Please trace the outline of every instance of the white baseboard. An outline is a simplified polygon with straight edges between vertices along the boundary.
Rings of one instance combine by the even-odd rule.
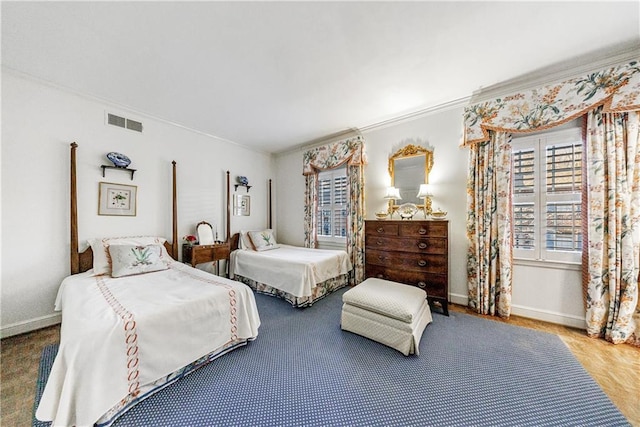
[[[4,338],[29,332],[57,324],[61,323],[61,313],[56,313],[49,315],[37,318],[0,327],[0,338]]]
[[[512,305],[511,314],[526,318],[544,321],[551,323],[572,327],[584,330],[586,329],[586,322],[584,317],[577,316],[545,310],[518,305]],[[450,302],[460,305],[467,306],[468,304],[468,298],[466,295],[450,294]]]
[[[586,330],[586,322],[584,317],[575,316],[563,313],[559,313],[546,310],[515,305],[512,305],[511,313],[518,316],[527,318],[534,319],[576,328]]]

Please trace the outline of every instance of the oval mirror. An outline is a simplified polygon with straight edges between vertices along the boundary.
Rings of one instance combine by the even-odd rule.
[[[196,230],[198,238],[199,245],[214,245],[214,238],[212,226],[208,223],[204,221],[197,224]]]

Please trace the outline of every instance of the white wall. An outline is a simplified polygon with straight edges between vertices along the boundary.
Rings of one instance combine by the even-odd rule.
[[[450,256],[449,276],[450,292],[450,301],[463,305],[467,305],[466,257],[468,246],[466,235],[466,190],[468,150],[459,146],[462,134],[463,104],[429,113],[417,118],[363,131],[368,161],[365,174],[366,219],[375,219],[375,211],[386,209],[387,204],[383,198],[385,189],[389,185],[388,158],[400,148],[410,143],[432,148],[434,152],[434,165],[429,178],[433,195],[433,207],[448,211],[450,230],[449,252]],[[584,328],[584,313],[581,296],[580,273],[577,269],[561,269],[545,266],[515,265],[513,276],[512,313],[528,317]],[[279,202],[277,206],[277,227],[279,240],[285,243],[300,245],[304,242],[303,212],[304,194],[304,178],[302,174],[302,158],[305,148],[276,155],[277,182],[281,184],[276,192]]]
[[[230,169],[232,185],[237,175],[248,176],[251,186],[251,216],[232,218],[232,232],[242,228],[261,228],[266,224],[267,183],[273,172],[272,155],[259,152],[87,97],[78,95],[2,69],[2,185],[1,332],[3,337],[59,322],[59,315],[53,312],[53,305],[60,282],[69,272],[69,144],[77,141],[79,233],[82,250],[86,247],[86,239],[94,237],[136,235],[159,235],[171,238],[171,160],[177,161],[179,237],[195,233],[195,224],[204,219],[218,229],[220,238],[224,239],[226,204],[226,171]],[[136,217],[97,216],[98,183],[102,181],[136,185],[138,190],[138,208]],[[132,182],[128,173],[108,169],[102,178],[101,164],[110,164],[104,155],[111,151],[124,153],[132,159],[131,168],[137,169]],[[143,134],[105,124],[105,110],[144,122]]]

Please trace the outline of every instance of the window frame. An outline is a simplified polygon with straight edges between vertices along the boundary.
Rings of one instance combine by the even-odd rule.
[[[316,208],[317,241],[323,243],[331,243],[343,245],[346,244],[346,233],[348,233],[348,229],[345,229],[345,236],[336,236],[334,231],[335,222],[335,218],[332,218],[332,235],[329,236],[321,234],[322,218],[321,212],[322,208],[320,202],[321,198],[320,189],[321,182],[326,179],[330,179],[331,185],[331,203],[329,209],[333,212],[341,206],[345,209],[348,209],[349,199],[350,196],[349,191],[347,171],[346,165],[344,165],[339,167],[318,172],[317,179],[317,186],[318,202]],[[345,180],[345,200],[344,204],[335,204],[335,190],[334,186],[335,182],[335,178],[339,178],[344,176]],[[345,227],[348,227],[348,211],[345,220]]]
[[[547,232],[547,204],[552,203],[576,203],[581,210],[582,198],[582,190],[571,192],[551,194],[547,193],[546,173],[547,147],[555,145],[560,145],[579,142],[583,147],[583,136],[581,127],[573,127],[565,129],[513,137],[512,142],[512,165],[514,190],[512,195],[513,233],[513,256],[515,260],[530,262],[556,263],[573,265],[581,263],[583,245],[580,251],[568,251],[547,249],[545,245]],[[534,249],[522,249],[516,247],[515,218],[515,208],[518,204],[533,203],[534,207]],[[533,194],[516,194],[515,189],[516,178],[514,164],[516,152],[533,148],[535,160]],[[584,167],[584,150],[581,159],[581,167]],[[586,185],[582,181],[580,185]]]

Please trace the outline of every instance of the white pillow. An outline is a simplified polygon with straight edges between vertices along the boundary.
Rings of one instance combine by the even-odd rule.
[[[251,231],[248,233],[252,243],[256,251],[262,251],[279,248],[280,246],[276,241],[275,237],[272,229],[267,229],[260,231]]]
[[[150,236],[134,236],[130,237],[122,237],[89,239],[88,242],[92,249],[93,255],[93,265],[94,275],[111,274],[110,255],[108,249],[109,245],[118,245],[122,244],[127,245],[141,245],[158,244],[162,245],[166,240],[165,238]]]
[[[241,230],[239,233],[239,238],[238,245],[239,249],[255,250],[255,248],[249,236],[249,232]]]
[[[164,258],[163,246],[159,245],[148,245],[144,246],[134,245],[110,245],[108,248],[112,262],[112,277],[120,277],[146,273],[168,269],[167,261]]]

